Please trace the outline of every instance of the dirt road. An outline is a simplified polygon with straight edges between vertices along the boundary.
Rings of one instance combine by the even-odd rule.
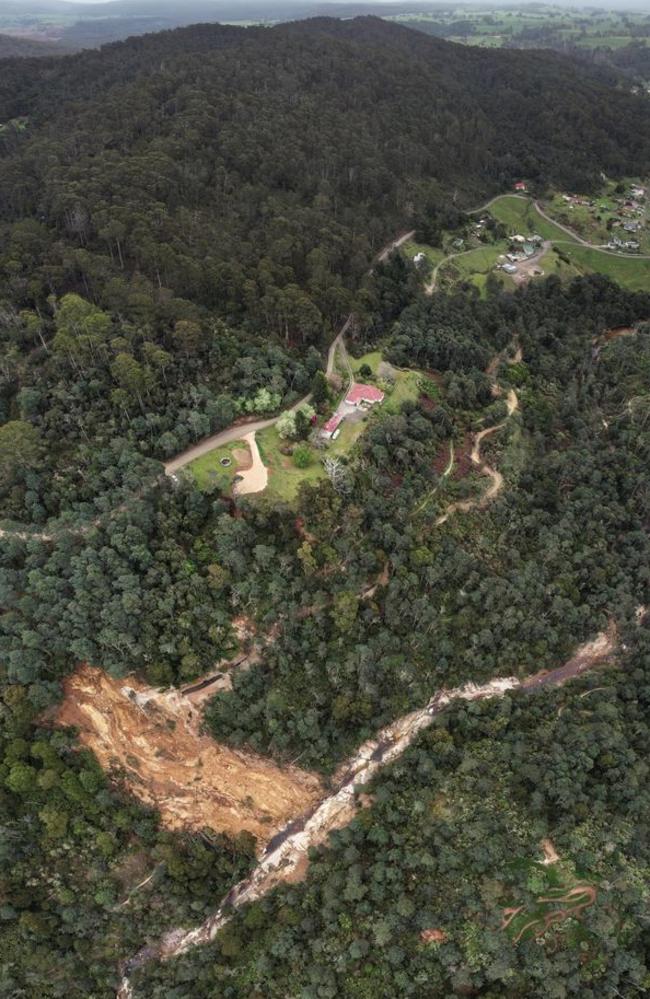
[[[415,229],[407,232],[403,233],[381,250],[376,259],[379,262],[385,262],[393,251],[401,246],[415,236]]]
[[[650,259],[650,255],[646,255],[634,253],[629,254],[607,249],[605,245],[593,244],[578,235],[575,231],[548,215],[537,200],[527,196],[507,193],[497,195],[478,208],[466,212],[467,215],[473,215],[487,210],[502,197],[506,196],[527,202],[533,205],[543,219],[560,229],[572,238],[567,242],[578,243],[583,246],[612,256],[637,259]],[[552,243],[563,243],[566,241],[553,239]]]
[[[337,351],[341,348],[344,353],[345,358],[347,359],[347,353],[345,346],[344,337],[348,330],[354,315],[350,313],[344,323],[339,332],[331,344],[328,350],[326,369],[326,375],[328,378],[333,374],[335,369],[336,355]]]
[[[255,435],[255,431],[250,431],[241,438],[249,447],[252,459],[250,467],[240,472],[233,491],[235,495],[243,495],[255,493],[262,491],[266,488],[268,481],[268,470],[262,461]]]
[[[481,444],[487,437],[502,429],[519,407],[519,401],[516,392],[511,388],[506,396],[507,418],[498,424],[484,429],[475,435],[470,458],[473,465],[477,467],[480,473],[490,479],[490,483],[480,497],[452,503],[442,515],[435,522],[436,526],[442,526],[455,512],[467,512],[472,509],[481,509],[493,500],[503,488],[504,480],[500,472],[482,460],[481,451]],[[503,393],[496,380],[496,374],[503,355],[499,354],[489,363],[486,373],[492,381],[493,394],[497,397]],[[517,346],[515,354],[507,363],[512,364],[519,363],[522,359],[521,347]]]
[[[273,425],[280,415],[230,427],[209,437],[187,449],[165,463],[165,473],[170,476],[197,458],[208,453],[216,448],[239,439],[249,440],[249,435],[253,435],[258,431]],[[347,366],[350,378],[352,380],[352,373],[345,348],[344,338],[353,319],[353,314],[349,313],[338,333],[330,345],[327,355],[326,374],[331,375],[334,370],[337,350],[342,350]],[[392,252],[415,235],[415,229],[401,234],[382,249],[375,259],[383,263]],[[307,395],[290,407],[291,412],[310,401],[311,395]],[[240,488],[236,491],[241,494],[260,490],[244,490]],[[242,434],[245,430],[246,437]]]
[[[638,259],[650,259],[650,255],[646,254],[631,253],[622,253],[616,250],[610,250],[604,245],[594,244],[589,242],[581,237],[573,230],[549,216],[542,208],[538,201],[533,201],[534,205],[542,218],[556,226],[572,238],[569,242],[576,242],[585,247],[596,250],[605,254],[620,257]],[[566,242],[561,240],[553,240],[560,244]]]
[[[459,688],[438,691],[424,708],[406,715],[376,733],[374,738],[364,743],[335,773],[333,792],[300,819],[293,819],[285,833],[277,835],[250,876],[230,890],[214,914],[192,930],[176,929],[165,934],[156,944],[148,945],[123,964],[118,999],[134,999],[129,976],[132,972],[153,960],[166,960],[182,954],[196,946],[209,943],[229,921],[236,910],[258,899],[278,885],[303,876],[307,866],[309,849],[325,842],[331,832],[348,824],[359,809],[358,790],[374,778],[381,769],[401,756],[421,732],[432,724],[434,719],[452,704],[460,700],[471,701],[503,696],[510,691],[521,690],[531,692],[544,686],[558,685],[606,661],[616,650],[616,632],[614,627],[578,649],[569,661],[557,669],[523,681],[515,677],[497,678],[481,685],[467,684]]]
[[[249,437],[258,431],[274,424],[278,416],[256,420],[245,423],[236,424],[206,438],[177,455],[164,464],[165,475],[172,475],[196,459],[223,445],[239,440],[249,440]],[[301,400],[295,405],[297,407],[307,400]]]

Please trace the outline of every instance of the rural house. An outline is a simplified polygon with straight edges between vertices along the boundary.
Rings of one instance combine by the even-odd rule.
[[[384,393],[379,389],[374,386],[358,383],[354,383],[346,397],[345,402],[350,405],[357,406],[370,406],[383,401],[384,397]]]

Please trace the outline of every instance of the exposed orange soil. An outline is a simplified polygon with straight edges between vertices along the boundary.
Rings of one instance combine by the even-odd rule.
[[[442,446],[435,459],[434,458],[433,469],[439,477],[446,469],[449,462],[451,451],[451,445],[446,441]]]
[[[433,928],[431,929],[425,929],[421,931],[420,936],[421,941],[425,943],[433,942],[440,943],[447,942],[448,936],[446,932],[438,928]]]
[[[607,630],[598,634],[595,639],[580,646],[569,660],[561,667],[552,671],[544,670],[527,678],[522,683],[522,689],[531,690],[549,683],[555,685],[559,679],[566,679],[577,676],[599,664],[604,663],[611,659],[618,648],[618,636],[616,624],[612,619],[609,624]]]
[[[522,905],[516,907],[503,908],[503,917],[501,925],[501,929],[507,928],[515,917],[523,910],[524,906]]]
[[[56,724],[78,727],[80,742],[94,752],[104,770],[120,772],[129,791],[145,804],[159,809],[163,823],[171,829],[200,829],[204,827],[235,835],[244,830],[256,836],[261,847],[290,820],[322,799],[323,789],[318,776],[292,766],[280,767],[262,757],[225,747],[200,732],[200,712],[178,691],[159,692],[129,677],[128,681],[112,679],[102,670],[84,665],[64,682],[64,699],[57,711]]]
[[[545,865],[549,865],[558,862],[560,858],[551,840],[547,838],[542,840],[541,844],[544,855],[544,860],[541,862]]]
[[[526,932],[535,928],[533,935],[536,938],[542,935],[555,923],[561,922],[569,918],[576,918],[586,908],[594,904],[597,896],[597,891],[595,887],[583,884],[574,886],[562,896],[542,896],[536,901],[541,904],[557,903],[561,902],[568,903],[576,902],[577,904],[550,911],[543,916],[532,919],[521,928],[513,938],[513,943],[518,943]],[[514,916],[522,907],[518,910],[504,909],[504,915],[512,913],[502,924],[502,928],[508,925]]]

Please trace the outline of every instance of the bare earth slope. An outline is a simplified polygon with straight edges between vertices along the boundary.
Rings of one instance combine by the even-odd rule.
[[[159,693],[130,677],[127,681],[113,679],[101,670],[84,665],[65,681],[65,695],[55,719],[58,724],[78,727],[80,742],[93,751],[104,769],[122,771],[129,790],[145,804],[158,808],[167,827],[198,829],[206,827],[235,836],[245,830],[255,835],[263,846],[278,830],[324,797],[319,777],[294,767],[279,767],[269,760],[223,746],[200,732],[200,715],[195,706],[178,691]]]

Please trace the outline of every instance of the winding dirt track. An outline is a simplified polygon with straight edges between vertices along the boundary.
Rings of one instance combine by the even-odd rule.
[[[519,401],[515,391],[511,388],[508,392],[506,400],[507,408],[507,418],[498,424],[484,429],[475,435],[470,458],[473,465],[477,467],[480,473],[490,479],[489,485],[479,498],[454,502],[447,509],[435,522],[436,526],[442,526],[455,512],[467,512],[472,509],[481,509],[491,502],[502,490],[504,483],[503,475],[497,470],[482,460],[481,453],[481,444],[484,439],[502,429],[519,407]],[[496,381],[496,371],[503,355],[497,355],[489,365],[486,373],[493,381],[492,389],[495,396],[501,395],[501,390]],[[509,360],[509,364],[519,363],[522,359],[521,347],[517,347],[514,357]]]
[[[157,943],[148,945],[123,964],[121,985],[117,994],[118,999],[134,999],[129,974],[153,960],[167,960],[213,940],[238,909],[258,899],[278,885],[302,878],[308,864],[308,850],[325,842],[331,832],[348,824],[360,807],[357,791],[373,779],[381,769],[401,756],[420,733],[431,725],[436,717],[458,700],[473,701],[502,696],[511,691],[519,690],[531,693],[545,686],[560,686],[570,679],[607,662],[617,650],[616,630],[612,624],[609,630],[578,649],[572,658],[561,667],[522,681],[514,677],[496,678],[483,685],[467,684],[459,688],[438,691],[425,707],[402,717],[378,732],[374,738],[361,745],[355,754],[340,767],[334,776],[334,791],[311,811],[289,823],[285,830],[271,840],[261,860],[250,876],[231,889],[213,915],[191,930],[179,928],[166,933]]]
[[[607,249],[605,246],[591,243],[581,237],[570,228],[548,215],[540,205],[539,201],[527,196],[508,193],[497,195],[478,208],[464,212],[468,215],[473,215],[489,209],[491,205],[505,196],[521,200],[533,205],[541,217],[558,228],[571,237],[570,242],[574,242],[588,248],[593,249],[608,255],[619,257],[635,259],[650,259],[650,255],[633,253],[629,254]],[[567,241],[553,239],[552,242],[563,243]]]

